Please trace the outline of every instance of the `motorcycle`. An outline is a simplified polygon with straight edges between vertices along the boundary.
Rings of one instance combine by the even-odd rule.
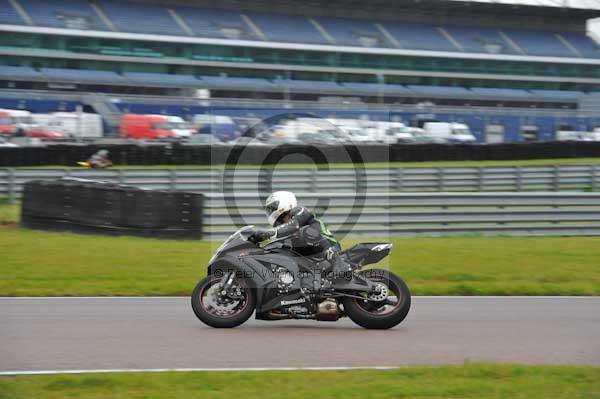
[[[87,161],[81,161],[77,162],[77,165],[87,169],[103,169],[108,168],[112,166],[112,162],[110,161],[106,161],[105,163],[99,164],[89,160]]]
[[[291,248],[289,238],[272,241],[262,246],[251,241],[254,226],[245,226],[226,239],[209,261],[207,276],[196,285],[191,297],[192,309],[199,320],[212,327],[219,328],[231,328],[243,324],[256,311],[255,318],[261,320],[310,319],[321,321],[334,321],[346,316],[360,326],[370,329],[387,329],[395,326],[404,320],[410,309],[411,295],[408,287],[401,278],[388,271],[380,269],[359,270],[364,266],[378,262],[390,253],[393,244],[385,243],[360,243],[339,253],[349,271],[332,276],[331,265],[326,259],[316,256],[302,256]]]

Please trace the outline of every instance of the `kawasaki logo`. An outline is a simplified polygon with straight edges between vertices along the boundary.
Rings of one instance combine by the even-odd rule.
[[[303,303],[306,301],[305,298],[298,298],[298,299],[286,301],[281,301],[281,305],[289,305],[294,304]]]

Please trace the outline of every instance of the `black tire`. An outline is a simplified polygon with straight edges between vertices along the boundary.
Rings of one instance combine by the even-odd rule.
[[[201,301],[201,296],[207,288],[221,279],[211,276],[207,276],[196,285],[191,297],[191,303],[193,311],[199,320],[208,325],[215,328],[232,328],[242,324],[251,316],[254,310],[256,302],[256,294],[254,290],[246,288],[244,290],[246,301],[242,310],[234,315],[228,316],[218,316],[208,311],[203,305]]]
[[[397,294],[399,304],[392,308],[391,313],[381,314],[371,313],[361,306],[358,299],[347,297],[342,300],[344,311],[352,321],[361,326],[368,329],[388,329],[397,325],[403,321],[409,312],[411,303],[411,295],[408,287],[401,278],[390,272],[377,269],[371,269],[360,272],[359,274],[369,279],[370,281],[383,283],[393,291],[395,289],[399,291]]]

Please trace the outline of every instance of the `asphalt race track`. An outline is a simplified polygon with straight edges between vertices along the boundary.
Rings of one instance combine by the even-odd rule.
[[[600,364],[600,297],[415,297],[410,313],[404,323],[391,330],[383,331],[364,330],[347,319],[337,322],[294,321],[260,322],[252,319],[243,326],[228,330],[208,328],[196,319],[186,298],[0,298],[0,371],[118,369],[288,367],[387,366],[416,364],[462,363],[466,360],[525,363],[555,363]]]

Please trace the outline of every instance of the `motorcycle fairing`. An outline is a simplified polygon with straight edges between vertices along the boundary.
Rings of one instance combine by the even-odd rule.
[[[344,256],[348,262],[356,268],[369,264],[377,263],[391,253],[392,243],[359,243],[346,250],[340,252],[341,256]]]
[[[281,302],[297,301],[302,296],[301,287],[313,281],[313,273],[304,266],[301,271],[296,261],[303,258],[291,257],[285,253],[266,253],[255,253],[250,256],[241,256],[237,254],[223,254],[208,267],[208,275],[224,276],[228,273],[234,272],[239,277],[244,279],[248,287],[257,290],[257,297],[256,310],[258,314],[282,307]],[[277,268],[284,268],[295,278],[285,294],[280,293],[278,285],[278,276],[276,272]]]
[[[301,299],[306,299],[300,289],[310,283],[311,285],[314,278],[314,272],[303,267],[301,268],[298,261],[303,258],[295,256],[290,256],[289,251],[281,250],[281,251],[265,253],[264,255],[255,255],[250,258],[242,258],[244,262],[255,262],[262,265],[264,273],[268,276],[262,288],[257,291],[257,315],[286,306],[285,303],[294,304],[300,303],[303,305],[309,301],[297,302]],[[281,283],[277,272],[283,268],[294,280],[286,285],[282,291]]]
[[[254,245],[247,242],[233,241],[226,246],[221,253],[216,254],[217,258],[208,266],[208,275],[224,276],[232,272],[244,280],[248,287],[257,290],[256,317],[260,319],[262,314],[291,305],[312,307],[314,306],[302,292],[302,288],[308,288],[312,293],[321,288],[321,274],[323,267],[327,267],[328,262],[301,256],[290,249],[285,247],[258,248]],[[369,263],[375,263],[389,254],[392,244],[380,243],[368,243],[356,245],[341,254],[356,268]],[[354,291],[369,290],[373,288],[373,284],[357,275],[351,274],[351,278],[337,280],[332,287],[337,291]],[[293,276],[293,280],[282,291],[277,271],[283,268]]]

